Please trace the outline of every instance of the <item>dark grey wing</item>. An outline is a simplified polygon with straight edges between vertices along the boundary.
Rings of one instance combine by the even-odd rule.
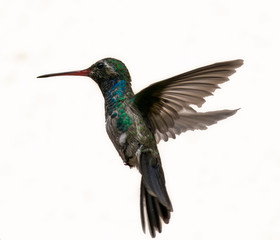
[[[147,121],[158,143],[162,139],[166,141],[170,138],[175,138],[175,135],[177,135],[188,130],[205,129],[210,125],[215,123],[220,120],[232,115],[238,110],[225,110],[202,113],[197,112],[189,105],[194,105],[201,107],[205,100],[204,98],[212,94],[219,86],[217,85],[229,81],[228,77],[234,73],[236,68],[240,67],[243,63],[243,60],[234,60],[232,61],[220,62],[190,71],[153,84],[144,89],[135,95],[135,103],[142,114],[148,121]]]

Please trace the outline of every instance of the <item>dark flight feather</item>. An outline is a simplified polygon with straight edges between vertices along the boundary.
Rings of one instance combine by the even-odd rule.
[[[140,205],[141,221],[143,230],[145,233],[145,223],[147,222],[151,236],[155,238],[156,231],[161,232],[161,220],[168,224],[170,217],[170,212],[173,211],[171,202],[168,195],[165,185],[164,173],[161,166],[160,159],[155,158],[153,154],[149,151],[141,152],[140,159],[140,164],[139,169],[142,174],[140,200]],[[145,215],[147,217],[145,220]]]
[[[195,105],[200,108],[205,101],[205,97],[210,96],[219,86],[217,85],[229,81],[228,77],[234,73],[236,68],[240,67],[243,63],[243,60],[235,60],[233,61],[220,62],[193,70],[167,79],[153,84],[144,89],[135,95],[135,103],[144,117],[148,119],[147,123],[148,123],[156,139],[157,143],[161,140],[167,141],[170,138],[175,138],[179,134],[188,130],[205,129],[210,125],[215,123],[234,114],[238,110],[225,110],[202,113],[196,112],[190,105]]]

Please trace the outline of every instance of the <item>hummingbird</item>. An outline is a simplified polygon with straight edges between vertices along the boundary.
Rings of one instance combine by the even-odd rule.
[[[49,74],[38,76],[40,78],[69,75],[74,76],[88,76],[97,83],[104,97],[105,107],[106,131],[114,146],[125,164],[138,169],[141,175],[140,194],[140,213],[143,232],[148,224],[151,237],[155,237],[157,232],[162,232],[162,221],[168,225],[173,209],[166,187],[165,179],[160,156],[157,145],[162,140],[166,141],[170,138],[175,139],[177,135],[189,130],[204,130],[209,126],[236,113],[239,109],[231,110],[221,110],[205,112],[197,112],[192,106],[201,107],[205,101],[205,97],[209,96],[223,83],[229,80],[229,76],[233,74],[236,68],[240,67],[243,63],[241,59],[230,61],[221,62],[195,69],[161,81],[153,83],[136,94],[132,90],[130,74],[124,63],[114,58],[105,58],[98,61],[88,68],[83,70]]]

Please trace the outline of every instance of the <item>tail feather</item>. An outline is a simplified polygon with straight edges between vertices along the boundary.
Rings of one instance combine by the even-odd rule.
[[[143,230],[145,233],[145,216],[147,216],[147,221],[149,228],[151,236],[155,238],[155,232],[157,231],[160,233],[162,229],[161,220],[162,220],[167,224],[170,218],[170,213],[173,209],[172,210],[172,205],[167,192],[165,185],[164,173],[163,172],[160,161],[159,156],[155,157],[153,153],[149,150],[141,152],[140,159],[140,171],[142,174],[141,186],[140,201],[140,205],[141,221]]]
[[[162,227],[161,220],[168,225],[170,217],[170,212],[173,211],[169,209],[165,206],[160,203],[157,198],[149,194],[143,183],[143,181],[141,181],[141,189],[140,200],[141,222],[143,231],[145,232],[145,215],[147,218],[147,222],[151,236],[154,238],[156,236],[156,232],[157,230],[160,234],[162,230]]]

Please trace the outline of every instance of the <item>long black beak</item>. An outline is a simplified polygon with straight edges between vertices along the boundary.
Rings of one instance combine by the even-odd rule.
[[[90,72],[91,72],[90,69],[84,69],[86,70],[72,71],[68,72],[56,73],[48,74],[39,76],[36,78],[44,78],[58,76],[89,76]]]

